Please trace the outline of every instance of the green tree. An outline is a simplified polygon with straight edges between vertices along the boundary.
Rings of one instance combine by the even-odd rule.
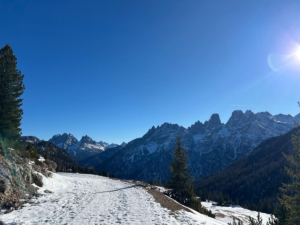
[[[283,191],[283,195],[282,199],[280,199],[281,204],[285,207],[286,210],[284,212],[284,218],[286,218],[286,223],[284,224],[291,225],[298,224],[300,220],[300,134],[298,129],[296,136],[295,134],[293,137],[293,144],[294,154],[290,155],[288,155],[284,154],[289,164],[289,166],[285,168],[287,172],[292,179],[292,183],[288,184],[284,184],[282,188],[280,189]]]
[[[22,104],[22,98],[20,98],[24,91],[25,87],[23,83],[23,79],[24,75],[17,69],[17,59],[14,54],[10,46],[6,44],[0,51],[0,134],[3,138],[7,139],[16,140],[20,138],[21,132],[21,128],[20,128],[23,111],[21,108]]]
[[[202,207],[201,202],[196,196],[194,192],[194,187],[191,182],[193,178],[189,171],[187,160],[187,156],[181,144],[180,138],[178,136],[177,142],[177,146],[174,151],[174,159],[170,166],[170,180],[165,185],[171,189],[169,195],[179,202],[201,213],[209,216],[214,218],[216,216],[209,211]]]
[[[189,206],[191,201],[195,196],[191,182],[193,178],[190,173],[189,170],[187,162],[187,156],[181,144],[180,138],[178,136],[177,145],[177,146],[174,151],[174,159],[170,167],[170,180],[166,182],[167,187],[171,188],[172,190],[172,194],[171,192],[172,197],[181,203]]]

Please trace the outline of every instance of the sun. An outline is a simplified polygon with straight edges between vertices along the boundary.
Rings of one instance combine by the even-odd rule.
[[[298,48],[295,54],[295,56],[300,62],[300,48]]]

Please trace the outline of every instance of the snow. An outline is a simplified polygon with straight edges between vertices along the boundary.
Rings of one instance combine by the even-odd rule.
[[[196,134],[198,135],[193,135],[194,142],[195,144],[206,135],[204,134]]]
[[[53,174],[53,178],[49,178],[43,177],[44,186],[38,192],[44,195],[28,203],[26,203],[22,209],[6,214],[0,216],[1,220],[8,224],[91,224],[190,224],[208,224],[215,225],[224,224],[200,214],[198,215],[181,211],[177,213],[177,219],[166,209],[161,207],[160,204],[154,201],[153,197],[141,188],[131,184],[98,176],[77,174]],[[54,192],[46,195],[45,190]]]
[[[79,148],[82,150],[91,149],[98,149],[102,151],[104,151],[105,148],[102,146],[98,144],[96,144],[84,143],[83,147]]]
[[[155,152],[158,146],[157,143],[153,142],[151,143],[149,143],[146,147],[149,152],[149,154],[151,154]]]
[[[47,178],[40,174],[43,178],[44,185],[38,191],[42,196],[24,204],[24,207],[20,210],[13,211],[7,214],[0,215],[0,219],[8,225],[19,224],[29,225],[30,224],[39,224],[37,225],[49,224],[53,225],[58,224],[86,225],[91,224],[118,224],[133,225],[144,224],[185,225],[227,225],[227,222],[231,222],[228,217],[236,212],[238,216],[244,214],[256,216],[258,213],[247,210],[241,208],[225,209],[230,207],[222,207],[226,217],[217,220],[206,216],[192,210],[193,213],[182,210],[173,213],[167,209],[162,207],[159,203],[155,202],[153,197],[142,188],[133,184],[94,175],[74,174],[61,173],[57,174],[53,173],[53,178]],[[213,208],[215,212],[220,212],[221,209]],[[206,207],[211,207],[211,203],[207,203]],[[262,214],[263,218],[267,218],[266,214]]]
[[[44,157],[40,156],[39,157],[38,161],[42,162],[45,161]]]
[[[229,137],[231,134],[225,126],[224,125],[219,133],[220,134],[225,137]]]
[[[248,222],[248,217],[251,216],[251,217],[256,219],[258,214],[258,212],[249,210],[236,205],[231,206],[229,207],[215,206],[210,202],[202,202],[202,206],[203,206],[207,209],[212,211],[212,213],[216,214],[216,219],[222,222],[225,222],[225,224],[232,222],[234,217],[240,219],[244,222]],[[269,219],[270,215],[265,213],[260,213],[261,218],[262,216],[263,221],[263,225],[265,225]]]

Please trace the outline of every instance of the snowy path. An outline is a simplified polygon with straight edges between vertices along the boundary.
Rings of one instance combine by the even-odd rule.
[[[53,178],[49,179],[44,179],[44,187],[38,191],[46,195],[34,200],[32,205],[28,203],[20,210],[16,211],[0,216],[1,220],[8,224],[37,224],[35,225],[49,224],[53,225],[58,224],[78,224],[82,225],[95,224],[124,224],[128,225],[153,224],[165,225],[173,224],[222,225],[226,224],[200,214],[194,214],[183,211],[179,212],[176,218],[170,214],[170,211],[161,207],[159,203],[155,202],[152,196],[139,187],[116,180],[113,180],[98,176],[91,175],[71,174],[54,174]],[[55,193],[45,194],[44,192],[45,188]]]

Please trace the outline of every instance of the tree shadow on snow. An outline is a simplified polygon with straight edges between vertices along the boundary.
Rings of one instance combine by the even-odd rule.
[[[126,187],[112,190],[99,192],[93,193],[95,194],[99,194],[103,193],[114,192],[126,189],[133,188],[141,185],[132,185],[127,187]]]

